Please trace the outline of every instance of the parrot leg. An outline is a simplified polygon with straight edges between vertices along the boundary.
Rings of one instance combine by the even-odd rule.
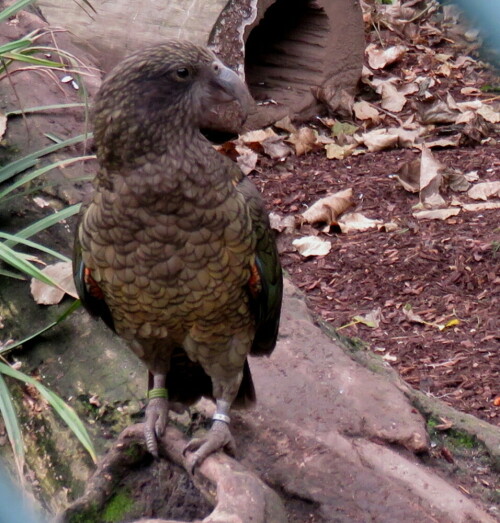
[[[230,409],[230,403],[222,399],[218,399],[216,403],[216,412],[213,417],[213,423],[211,429],[204,437],[194,439],[189,442],[184,449],[184,453],[189,452],[194,453],[187,459],[192,473],[196,467],[202,463],[207,456],[223,448],[231,456],[235,456],[236,447],[234,439],[229,428],[230,418],[228,414]]]
[[[148,396],[149,400],[146,408],[144,433],[146,442],[147,449],[153,456],[158,457],[158,440],[163,434],[167,424],[169,407],[168,398],[168,393],[165,387],[166,381],[166,374],[155,374],[153,377],[153,388],[149,389]]]

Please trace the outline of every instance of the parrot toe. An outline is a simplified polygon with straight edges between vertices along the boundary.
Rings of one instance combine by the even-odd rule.
[[[168,400],[164,398],[154,398],[149,400],[149,402],[146,408],[144,433],[146,442],[147,449],[153,456],[158,457],[158,440],[163,434],[167,424],[168,418]]]
[[[215,420],[209,432],[204,437],[192,439],[185,447],[183,453],[191,453],[187,459],[189,469],[193,473],[196,467],[200,465],[209,455],[219,450],[224,449],[229,455],[234,457],[236,450],[235,442],[227,423]]]

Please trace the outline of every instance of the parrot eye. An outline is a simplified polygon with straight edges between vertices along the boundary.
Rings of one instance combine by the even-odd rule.
[[[190,73],[189,69],[183,67],[176,70],[175,74],[179,79],[183,80],[187,79],[190,75]]]

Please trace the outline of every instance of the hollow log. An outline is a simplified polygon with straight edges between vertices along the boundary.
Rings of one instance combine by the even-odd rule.
[[[246,128],[258,128],[272,123],[286,116],[296,120],[308,119],[322,110],[337,111],[346,95],[352,95],[360,76],[364,49],[363,25],[360,4],[353,0],[179,0],[172,1],[152,0],[147,3],[139,3],[134,0],[115,0],[111,2],[91,2],[96,12],[91,11],[83,2],[69,2],[65,0],[39,0],[38,6],[50,24],[64,27],[70,31],[76,43],[92,53],[105,71],[134,50],[170,38],[185,38],[210,47],[229,65],[245,78],[257,103],[257,109],[247,123]],[[227,113],[215,127],[234,130],[231,115]]]

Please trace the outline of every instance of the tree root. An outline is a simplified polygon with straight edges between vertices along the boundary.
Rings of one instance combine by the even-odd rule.
[[[191,475],[189,463],[183,455],[183,450],[187,442],[182,433],[174,427],[168,426],[159,443],[160,459],[166,459],[184,469],[205,499],[216,508],[204,519],[202,523],[243,522],[281,523],[287,521],[283,505],[277,494],[261,481],[258,477],[232,458],[222,453],[211,455]],[[144,424],[131,425],[122,432],[113,446],[100,461],[95,472],[87,483],[85,493],[68,507],[57,519],[57,523],[68,523],[81,520],[81,515],[91,512],[97,513],[103,508],[121,479],[136,465],[148,456],[144,435]],[[133,523],[174,523],[174,520],[156,519],[140,519]]]

